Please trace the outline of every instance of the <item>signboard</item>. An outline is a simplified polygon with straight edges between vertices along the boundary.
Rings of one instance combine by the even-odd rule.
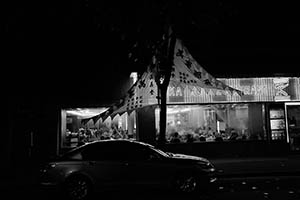
[[[278,118],[284,118],[284,110],[282,109],[271,109],[270,112],[270,117],[271,119]]]
[[[184,102],[184,89],[180,86],[174,87],[176,86],[169,86],[168,89],[167,93],[169,98],[169,101],[172,102]]]
[[[275,92],[274,100],[277,101],[281,101],[290,100],[290,96],[287,91],[287,89],[289,85],[289,78],[274,78],[273,80],[274,84]]]
[[[228,102],[263,102],[286,101],[300,101],[300,78],[296,77],[268,77],[266,78],[239,78],[219,79],[219,80],[232,87],[244,92],[244,95],[241,96],[235,93],[226,92],[228,93],[221,92],[217,90],[210,90],[195,86],[169,86],[168,93],[168,104],[177,103],[205,103]]]
[[[271,127],[272,131],[274,129],[284,129],[285,127],[285,120],[283,119],[274,119],[272,120],[271,121]]]

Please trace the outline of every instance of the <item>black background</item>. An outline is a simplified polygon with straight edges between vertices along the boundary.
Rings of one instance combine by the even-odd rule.
[[[116,99],[123,94],[124,82],[132,71],[144,72],[150,52],[143,49],[143,44],[147,43],[148,39],[153,41],[160,36],[163,18],[169,12],[175,25],[175,31],[178,37],[182,39],[195,59],[209,72],[216,77],[248,77],[281,75],[288,76],[299,76],[299,43],[299,13],[296,4],[269,2],[248,2],[230,3],[226,1],[133,1],[129,2],[117,1],[76,0],[72,1],[8,1],[4,7],[5,19],[4,29],[5,33],[3,49],[3,85],[6,91],[11,95],[59,97],[71,99],[79,99],[94,98],[95,101]],[[139,47],[132,48],[137,42]],[[163,7],[168,7],[170,11],[166,11]],[[129,58],[131,52],[134,56]]]

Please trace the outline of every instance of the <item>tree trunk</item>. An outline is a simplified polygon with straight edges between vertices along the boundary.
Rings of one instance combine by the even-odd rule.
[[[164,62],[165,65],[161,67],[164,67],[163,71],[164,75],[164,80],[162,84],[158,84],[160,95],[160,129],[158,145],[162,145],[166,143],[166,133],[167,113],[167,90],[168,88],[171,75],[171,71],[173,64],[174,51],[176,40],[174,33],[171,32],[171,27],[169,27],[168,34],[169,37],[166,54],[166,62]]]

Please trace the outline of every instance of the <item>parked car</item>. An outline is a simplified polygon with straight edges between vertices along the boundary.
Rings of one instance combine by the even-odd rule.
[[[173,189],[179,192],[186,193],[191,193],[199,191],[200,186],[208,186],[216,181],[215,174],[215,167],[206,159],[201,157],[165,152],[149,144],[131,140],[102,140],[89,143],[74,149],[61,156],[54,161],[48,163],[41,169],[40,184],[42,186],[50,187],[50,186],[59,188],[71,199],[87,199],[92,193],[111,188],[121,188],[125,186],[136,188],[135,186],[155,186]]]

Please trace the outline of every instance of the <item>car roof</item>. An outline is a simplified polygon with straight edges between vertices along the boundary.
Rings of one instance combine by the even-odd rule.
[[[135,140],[121,139],[108,139],[106,140],[99,140],[87,143],[88,144],[83,145],[83,146],[96,143],[133,143],[142,145],[150,147],[154,147],[153,145],[143,142]]]
[[[95,144],[99,144],[104,143],[102,144],[117,143],[133,143],[149,147],[154,148],[156,148],[153,145],[143,142],[135,140],[121,139],[109,139],[105,140],[100,140],[89,142],[81,146],[77,147],[76,147],[73,149],[65,153],[68,154],[75,151],[85,148],[88,146]]]

